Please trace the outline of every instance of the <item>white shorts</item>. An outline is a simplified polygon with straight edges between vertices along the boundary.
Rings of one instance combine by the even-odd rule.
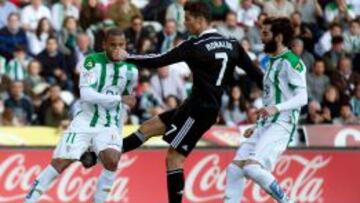
[[[267,170],[272,171],[279,157],[286,149],[289,142],[290,136],[293,126],[289,124],[270,123],[272,124],[267,124],[261,127],[256,127],[251,137],[241,144],[239,148],[236,153],[234,160],[237,161],[241,161],[250,159],[258,162]]]
[[[71,130],[65,132],[59,142],[54,151],[53,158],[69,159],[74,160],[79,160],[82,154],[90,148],[98,155],[102,151],[109,148],[114,149],[120,152],[122,151],[122,138],[118,130],[112,129],[107,129],[97,132],[89,132],[83,133],[85,132],[78,133]]]

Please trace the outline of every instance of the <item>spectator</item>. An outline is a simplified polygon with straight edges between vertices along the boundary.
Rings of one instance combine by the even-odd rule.
[[[325,92],[322,104],[321,106],[323,107],[323,111],[328,112],[329,112],[330,116],[330,117],[327,119],[331,121],[334,118],[338,117],[340,114],[340,99],[339,92],[337,88],[333,86],[328,86]]]
[[[295,3],[295,8],[301,15],[303,19],[303,22],[307,24],[314,25],[317,23],[317,19],[322,17],[323,15],[323,11],[321,6],[318,1],[319,0],[296,0]]]
[[[344,43],[345,49],[348,53],[357,54],[355,53],[360,53],[360,23],[358,19],[356,20],[352,20],[350,23],[349,30],[345,32],[344,37]]]
[[[77,35],[75,51],[76,61],[79,63],[81,63],[86,56],[94,52],[90,45],[90,40],[89,36],[84,33],[81,33],[77,34]],[[78,65],[77,67],[79,67]]]
[[[48,107],[46,111],[45,118],[45,124],[46,126],[55,127],[66,128],[69,124],[69,116],[68,118],[69,113],[64,103],[61,99],[57,99],[53,101],[52,100],[51,106]]]
[[[141,16],[141,14],[138,8],[128,0],[117,0],[111,5],[109,5],[109,8],[107,12],[109,18],[113,20],[117,26],[124,30],[125,29],[129,27],[131,23],[131,19],[135,16]]]
[[[24,94],[24,86],[22,82],[20,81],[13,81],[11,85],[10,92],[10,96],[9,98],[5,100],[5,108],[11,108],[12,114],[14,119],[16,119],[20,126],[29,125],[32,123],[33,111],[33,106],[31,102],[28,97]]]
[[[341,94],[342,98],[349,98],[353,92],[357,83],[360,82],[360,77],[359,73],[354,72],[352,66],[351,59],[347,57],[343,57],[339,59],[337,71],[333,74],[332,81],[333,84],[337,89],[341,90]]]
[[[294,12],[294,8],[293,4],[286,0],[269,0],[271,1],[267,1],[264,5],[264,9],[263,11],[269,15],[271,17],[290,17],[290,14]]]
[[[179,99],[174,95],[170,95],[166,97],[165,100],[165,110],[169,110],[174,109],[178,107],[180,103]]]
[[[350,103],[352,111],[355,116],[360,117],[360,83],[356,83],[358,84],[356,85],[354,93],[350,100]]]
[[[101,0],[89,0],[85,1],[81,1],[83,2],[80,12],[79,23],[82,29],[84,30],[88,29],[91,25],[94,25],[100,22],[104,19],[104,9],[101,4],[100,1]]]
[[[162,67],[157,69],[157,74],[153,76],[152,77],[150,81],[150,82],[153,92],[157,98],[161,98],[163,103],[164,102],[166,97],[170,95],[176,95],[179,100],[181,101],[185,100],[186,96],[186,93],[184,83],[181,78],[177,75],[173,74],[170,74],[168,67]]]
[[[14,58],[11,60],[9,62],[6,68],[6,72],[5,73],[10,79],[15,80],[24,80],[28,73],[27,68],[28,64],[30,60],[30,57],[28,57],[24,48],[25,47],[17,46],[19,47],[15,47],[14,54]]]
[[[354,11],[356,15],[356,16],[360,16],[360,1],[356,0],[347,0],[347,3],[351,5],[352,6]]]
[[[6,59],[4,57],[0,55],[0,76],[4,75],[6,70]]]
[[[325,61],[326,71],[327,75],[331,75],[330,76],[336,71],[339,59],[344,57],[346,56],[346,52],[345,52],[343,43],[343,39],[341,36],[337,36],[332,39],[332,45],[331,50],[325,53],[323,57],[324,63]]]
[[[296,40],[295,38],[292,42],[291,48],[293,52],[301,58],[305,65],[307,69],[308,72],[312,66],[313,68],[313,65],[315,61],[314,56],[309,52],[304,49],[304,44],[302,40],[298,38]]]
[[[76,45],[76,36],[82,32],[77,20],[77,19],[71,16],[69,16],[64,19],[63,26],[59,34],[58,41],[59,39],[59,47],[60,51],[66,55],[69,55],[74,54],[75,49]]]
[[[303,46],[307,51],[312,52],[313,52],[315,42],[314,39],[314,35],[311,30],[310,27],[302,22],[302,17],[300,13],[298,12],[294,12],[293,14],[292,12],[290,19],[293,26],[295,32],[294,36],[297,38],[301,39],[303,42]]]
[[[156,48],[158,53],[159,52],[162,53],[167,51],[173,48],[174,46],[175,41],[177,37],[181,37],[181,33],[177,32],[176,29],[176,21],[175,21],[171,19],[170,20],[166,20],[163,31],[160,31],[157,35],[157,40],[158,40]]]
[[[65,18],[70,16],[75,18],[77,21],[79,18],[79,9],[75,6],[72,4],[72,0],[60,0],[60,2],[54,4],[51,9],[52,19],[52,23],[53,27],[56,31],[60,31],[61,28],[65,19]]]
[[[26,35],[24,30],[20,27],[19,16],[17,13],[11,13],[8,17],[8,22],[7,26],[1,29],[0,30],[0,55],[4,56],[7,60],[8,62],[12,57],[13,59],[13,53],[16,46],[21,46],[26,48],[28,47]]]
[[[150,34],[148,30],[143,27],[143,20],[141,16],[134,16],[131,21],[131,26],[127,29],[125,31],[125,35],[127,43],[127,51],[130,53],[138,53],[139,47],[140,49],[140,44],[144,38],[149,38],[150,36]]]
[[[246,115],[246,111],[248,107],[248,104],[242,94],[241,90],[239,86],[233,86],[231,89],[229,102],[227,104],[223,112],[222,113],[223,118],[226,126],[232,127],[236,127],[237,126],[242,122],[247,119]]]
[[[25,87],[25,89],[27,93],[31,93],[34,87],[38,86],[37,85],[45,83],[44,77],[43,79],[40,75],[40,73],[42,68],[40,62],[36,60],[33,60],[29,62],[27,70],[28,70],[28,74],[24,81]]]
[[[251,52],[251,46],[248,40],[249,39],[243,38],[240,42],[241,46],[243,47],[245,51],[248,55],[251,60],[255,62],[257,59],[256,55],[254,54],[256,53]]]
[[[203,0],[209,7],[211,15],[213,21],[224,21],[227,13],[231,10],[230,9],[226,2],[223,0]]]
[[[240,122],[239,125],[245,125],[256,124],[257,120],[257,108],[255,107],[249,107],[248,109],[247,107],[246,114],[246,119]]]
[[[355,18],[356,16],[352,6],[346,2],[348,0],[333,0],[327,4],[325,8],[325,18],[328,23],[337,22],[343,25]]]
[[[41,63],[43,68],[41,74],[46,80],[48,82],[51,84],[55,84],[56,83],[60,84],[62,88],[69,90],[71,90],[73,85],[71,80],[67,80],[72,73],[71,69],[70,69],[66,63],[67,62],[65,57],[58,49],[58,44],[56,38],[49,37],[47,41],[46,48],[43,52],[42,52],[36,57],[40,62]]]
[[[335,124],[348,125],[355,124],[359,124],[360,122],[359,118],[356,117],[352,112],[351,105],[347,103],[345,103],[341,105],[340,110],[340,116],[334,119],[333,122]]]
[[[138,54],[147,54],[154,53],[156,48],[152,40],[153,39],[147,38],[143,38],[139,43],[139,47],[137,48]]]
[[[319,59],[315,61],[314,65],[312,67],[312,71],[307,73],[307,82],[308,96],[310,100],[314,100],[319,103],[321,103],[326,89],[329,85],[330,81],[329,77],[325,75],[325,66],[324,61]]]
[[[15,13],[18,12],[17,7],[11,2],[7,0],[0,0],[0,28],[4,28],[2,27],[6,26],[8,17],[11,13]]]
[[[244,31],[241,27],[237,26],[236,17],[236,13],[232,12],[229,12],[226,16],[225,24],[222,24],[217,27],[219,33],[228,38],[234,38],[240,42],[241,40],[245,35]]]
[[[35,31],[36,32],[27,32],[27,38],[28,40],[30,53],[33,55],[37,55],[44,50],[46,46],[46,42],[49,37],[55,37],[56,35],[55,30],[52,28],[50,20],[47,18],[41,18]]]
[[[267,17],[268,16],[264,13],[261,13],[258,18],[258,20],[255,25],[255,26],[249,28],[247,34],[246,32],[246,37],[249,41],[251,46],[251,51],[252,51],[257,54],[259,54],[263,49],[263,43],[262,43],[260,35],[261,29],[263,22]]]
[[[178,33],[179,32],[185,32],[185,28],[186,29],[184,24],[185,22],[185,14],[184,7],[185,3],[189,0],[175,0],[175,2],[168,6],[166,13],[166,18],[167,20],[172,19],[176,21],[176,25]]]
[[[311,101],[310,101],[308,105],[308,109],[305,122],[303,123],[310,124],[316,124],[331,123],[331,117],[329,109],[325,108],[327,109],[322,110],[320,105],[317,101],[313,100]]]
[[[61,99],[60,95],[61,93],[61,89],[59,85],[52,85],[47,91],[42,103],[41,104],[37,112],[36,111],[38,120],[37,122],[41,125],[44,125],[46,121],[45,120],[46,111],[48,107],[50,107],[53,102],[59,99]]]
[[[237,15],[237,22],[241,25],[247,27],[254,27],[259,15],[260,15],[261,11],[261,10],[258,6],[253,3],[253,0],[242,0],[240,4],[241,5],[237,11],[236,13]]]
[[[21,15],[22,26],[23,26],[25,30],[30,31],[35,31],[36,28],[40,19],[44,18],[44,17],[49,19],[50,21],[51,19],[51,14],[49,8],[43,5],[42,0],[31,0],[31,4],[23,8]]]
[[[323,54],[331,49],[331,42],[333,37],[338,36],[342,36],[342,29],[339,23],[333,23],[329,25],[329,30],[324,33],[319,40],[315,46],[315,51],[317,55],[322,56],[323,56]]]
[[[136,108],[135,113],[139,118],[140,123],[152,117],[153,116],[157,115],[162,112],[163,112],[163,108],[162,110],[161,105],[162,104],[161,99],[157,97],[152,92],[150,83],[148,81],[144,81],[141,83],[141,87],[142,91],[139,95],[137,99]]]

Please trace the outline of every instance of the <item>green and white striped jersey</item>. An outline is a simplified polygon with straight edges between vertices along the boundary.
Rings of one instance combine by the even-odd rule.
[[[287,50],[274,57],[270,57],[270,59],[267,70],[265,74],[263,84],[264,84],[263,91],[263,102],[265,106],[273,106],[280,103],[285,102],[295,96],[295,88],[306,88],[306,68],[304,64],[299,57],[295,55],[291,50]],[[273,116],[261,121],[262,125],[269,122],[285,122],[294,125],[298,123],[300,111],[302,109],[298,108],[299,109],[288,110],[290,111],[282,111],[278,113]]]
[[[0,75],[4,75],[6,70],[6,59],[2,56],[0,56]]]
[[[81,64],[79,88],[88,87],[92,88],[100,93],[110,95],[126,95],[130,94],[137,83],[138,77],[138,71],[135,65],[124,62],[111,62],[104,52],[88,55]],[[121,128],[122,125],[121,120],[121,116],[122,104],[120,103],[115,106],[107,107],[106,108],[102,105],[98,104],[92,104],[82,101],[81,102],[81,111],[79,111],[73,120],[71,126],[72,127],[76,128],[77,131],[92,131],[110,127]]]
[[[7,75],[10,79],[15,80],[24,80],[27,76],[28,75],[27,66],[29,62],[29,60],[25,60],[23,63],[19,60],[15,58],[11,60],[10,60],[5,69],[5,75]]]

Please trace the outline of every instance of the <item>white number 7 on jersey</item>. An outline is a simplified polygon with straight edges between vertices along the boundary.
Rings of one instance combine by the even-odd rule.
[[[220,53],[215,53],[215,58],[218,59],[222,59],[222,66],[216,83],[216,86],[220,86],[225,73],[225,72],[227,65],[228,59],[228,55],[224,52],[218,52]]]

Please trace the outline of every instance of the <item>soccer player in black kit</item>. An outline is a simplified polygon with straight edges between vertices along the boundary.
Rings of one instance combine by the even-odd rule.
[[[246,53],[236,40],[226,39],[215,30],[210,28],[210,14],[209,9],[206,4],[199,2],[188,2],[185,7],[185,25],[188,32],[197,37],[187,40],[170,51],[160,55],[128,55],[123,52],[123,57],[127,62],[132,63],[140,67],[156,68],[182,61],[186,62],[192,71],[193,77],[193,86],[191,95],[180,107],[163,113],[143,123],[138,130],[123,140],[123,151],[124,153],[139,147],[148,139],[154,136],[163,135],[163,139],[170,144],[166,159],[167,174],[168,196],[170,203],[180,203],[182,199],[182,195],[184,186],[184,177],[183,166],[185,160],[203,134],[216,122],[221,105],[221,97],[224,90],[224,86],[232,80],[235,66],[241,67],[253,81],[256,81],[261,86],[263,75],[260,69],[254,66]]]

